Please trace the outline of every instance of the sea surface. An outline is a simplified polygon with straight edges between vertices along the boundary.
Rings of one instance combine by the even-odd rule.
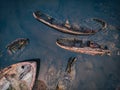
[[[0,0],[0,67],[1,69],[7,67],[7,66],[27,59],[40,58],[41,61],[40,66],[39,76],[38,79],[44,81],[49,89],[47,90],[55,90],[51,88],[54,88],[57,83],[56,78],[58,79],[57,75],[61,76],[57,74],[60,70],[64,72],[65,68],[66,68],[67,62],[70,57],[77,57],[77,61],[75,64],[76,73],[75,78],[70,85],[70,90],[120,90],[120,57],[119,53],[120,47],[120,15],[119,0],[118,1],[112,0]],[[34,18],[32,14],[34,11],[38,11],[38,10],[42,11],[53,17],[57,19],[65,22],[68,19],[70,23],[87,26],[91,28],[97,28],[97,24],[91,24],[89,20],[92,18],[99,18],[105,20],[108,24],[108,25],[107,29],[96,34],[91,36],[78,36],[66,34],[58,31],[45,25],[44,24],[39,22]],[[56,45],[56,39],[62,37],[73,37],[85,40],[93,40],[101,44],[106,45],[107,45],[112,52],[113,52],[111,56],[105,55],[101,56],[95,55],[95,56],[84,54],[72,52],[65,50],[61,48]],[[17,38],[29,38],[30,40],[30,44],[22,50],[12,55],[9,55],[7,51],[6,46]],[[52,76],[48,79],[46,79],[47,75],[50,70],[51,70],[53,76]]]

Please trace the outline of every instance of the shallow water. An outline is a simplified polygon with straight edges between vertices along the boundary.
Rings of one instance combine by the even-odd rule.
[[[54,78],[55,77],[56,79],[58,71],[62,69],[63,72],[66,67],[67,61],[69,57],[74,56],[76,56],[78,59],[76,63],[76,76],[71,87],[71,90],[117,90],[117,88],[120,88],[120,74],[119,70],[120,66],[120,59],[119,61],[120,56],[113,53],[113,55],[111,56],[94,56],[76,53],[65,50],[59,47],[55,44],[57,38],[60,37],[75,37],[80,38],[84,40],[90,39],[102,44],[107,45],[113,51],[117,51],[120,47],[120,31],[115,27],[120,27],[119,23],[120,19],[119,15],[120,15],[119,3],[118,1],[106,0],[99,0],[101,1],[93,0],[84,1],[80,0],[31,0],[27,1],[21,0],[10,0],[12,1],[5,0],[1,0],[0,3],[0,13],[1,11],[0,20],[0,51],[2,51],[2,54],[0,58],[0,68],[3,68],[9,65],[23,60],[35,58],[39,58],[41,59],[41,63],[39,75],[39,78],[47,83],[49,83],[48,86],[50,85],[54,87],[56,83],[53,78],[53,84],[51,81],[51,85],[46,79],[45,75],[46,75],[49,68],[52,68],[55,74]],[[67,19],[69,19],[71,23],[75,23],[85,25],[85,20],[92,18],[99,18],[103,19],[108,23],[108,27],[107,30],[98,33],[92,36],[77,36],[65,34],[56,30],[53,29],[41,23],[36,20],[35,19],[32,14],[32,13],[37,10],[41,10],[46,13],[58,19],[59,20],[64,21]],[[30,40],[30,44],[24,50],[20,51],[13,55],[9,55],[7,52],[6,48],[5,48],[7,44],[16,39],[17,38],[29,38]]]

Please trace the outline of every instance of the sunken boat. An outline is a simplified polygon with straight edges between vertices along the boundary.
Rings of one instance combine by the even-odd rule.
[[[0,71],[0,90],[32,90],[36,77],[37,62],[35,61],[26,61],[24,62],[20,62],[7,67]]]
[[[29,39],[27,38],[19,38],[15,40],[8,45],[6,46],[8,47],[6,47],[9,54],[12,54],[17,52],[18,51],[23,49],[24,47],[25,49],[25,45],[26,47],[29,43]]]
[[[68,20],[65,21],[67,22],[61,22],[50,16],[46,14],[39,11],[35,11],[37,12],[33,12],[33,14],[34,18],[35,18],[39,21],[57,30],[65,33],[77,35],[89,35],[94,34],[106,28],[107,25],[105,21],[101,19],[93,18],[92,20],[97,22],[101,24],[103,26],[101,28],[97,30],[93,30],[89,28],[80,26],[78,26],[70,24]]]
[[[82,40],[74,38],[59,38],[61,39],[57,39],[56,44],[60,47],[67,50],[74,52],[87,54],[94,55],[110,55],[111,51],[109,50],[107,46],[101,45],[93,41],[87,40],[89,41],[85,41],[83,42]]]
[[[65,73],[63,72],[64,73],[63,76],[60,74],[62,76],[58,81],[56,86],[56,90],[71,90],[71,88],[70,88],[74,80],[75,80],[76,74],[75,61],[76,63],[77,59],[76,57],[70,57],[68,60],[67,66],[65,70]]]
[[[68,63],[65,71],[68,73],[71,73],[73,64],[74,64],[74,61],[75,63],[77,59],[75,58],[77,57],[70,57],[68,61]]]

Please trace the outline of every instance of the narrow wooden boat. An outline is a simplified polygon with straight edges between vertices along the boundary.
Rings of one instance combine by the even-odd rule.
[[[10,66],[9,66],[4,69],[0,71],[0,90],[32,90],[36,77],[36,73],[37,63],[34,61],[27,61],[23,62],[20,62],[16,64],[14,64]]]
[[[35,18],[39,21],[53,28],[65,33],[77,35],[89,35],[97,33],[99,31],[103,30],[106,26],[107,25],[106,22],[100,19],[94,18],[93,21],[95,21],[101,24],[103,26],[101,28],[97,30],[93,30],[86,27],[80,27],[82,26],[76,27],[75,25],[71,25],[67,19],[65,23],[63,22],[61,22],[50,16],[46,14],[39,11],[35,11],[37,12],[33,12],[33,14],[34,18]]]
[[[11,54],[15,53],[19,50],[23,49],[25,46],[29,44],[29,39],[27,38],[19,38],[15,40],[8,45],[6,46],[8,47],[6,47],[9,54]]]
[[[106,55],[104,54],[110,55],[111,51],[109,50],[107,46],[100,45],[97,43],[93,41],[88,41],[90,40],[83,42],[82,40],[73,38],[60,38],[62,39],[57,39],[56,44],[60,47],[67,50],[74,52],[87,54],[94,55]]]
[[[68,61],[68,62],[65,72],[69,73],[69,75],[72,71],[72,68],[73,64],[77,61],[76,57],[70,57]]]
[[[70,90],[70,88],[74,80],[75,80],[76,74],[75,61],[76,63],[77,59],[76,57],[70,57],[68,60],[67,66],[64,74],[63,77],[60,78],[57,83],[56,90]]]

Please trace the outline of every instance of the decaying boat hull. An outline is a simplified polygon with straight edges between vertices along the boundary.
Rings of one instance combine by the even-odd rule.
[[[60,47],[67,50],[74,52],[87,54],[94,55],[108,55],[112,52],[111,51],[107,49],[97,48],[92,48],[87,46],[83,47],[85,46],[73,46],[75,45],[71,46],[72,45],[68,46],[70,45],[64,45],[65,42],[67,42],[67,38],[62,39],[65,40],[62,45],[61,41],[62,42],[61,40],[59,43],[60,38],[59,40],[57,40],[56,44]],[[73,42],[72,41],[74,42],[74,39],[68,39],[69,42]],[[80,41],[82,40],[77,40]],[[69,44],[69,43],[68,42],[68,44]]]
[[[0,90],[32,90],[35,80],[36,76],[36,71],[37,63],[35,61],[31,61],[29,62],[21,62],[16,64],[10,65],[12,66],[7,67],[4,69],[0,71]]]
[[[77,57],[70,57],[68,61],[68,63],[65,71],[70,74],[72,70],[71,69],[72,65],[73,67],[74,61],[75,63],[77,59],[75,58]]]
[[[10,45],[6,45],[8,46],[6,47],[9,54],[11,54],[15,53],[19,50],[23,49],[25,46],[29,44],[29,39],[27,38],[19,38],[17,39],[9,44]]]
[[[70,88],[72,84],[75,79],[76,75],[76,71],[75,64],[74,64],[76,61],[77,60],[76,57],[70,57],[68,61],[67,66],[65,72],[65,73],[62,78],[63,79],[59,79],[56,87],[56,90],[69,90],[72,88]]]
[[[40,12],[41,11],[36,11],[38,12],[33,12],[33,14],[34,18],[35,18],[39,21],[53,28],[62,32],[71,34],[80,35],[89,35],[94,34],[99,31],[103,29],[104,25],[104,23],[102,23],[102,25],[103,27],[98,30],[94,30],[87,28],[82,27],[78,28],[73,28],[73,26],[69,27],[71,26],[67,27],[66,26],[64,23],[60,24],[62,23],[57,23],[57,24],[53,22],[55,21],[56,23],[56,20],[48,15],[45,14]],[[103,22],[102,20],[98,19],[99,20],[95,19],[96,20],[92,19],[95,21],[100,22],[100,25],[102,21]],[[46,19],[46,20],[42,18],[43,15]]]
[[[101,29],[106,29],[107,28],[107,24],[104,20],[96,18],[93,18],[94,21],[101,23],[102,27]]]

